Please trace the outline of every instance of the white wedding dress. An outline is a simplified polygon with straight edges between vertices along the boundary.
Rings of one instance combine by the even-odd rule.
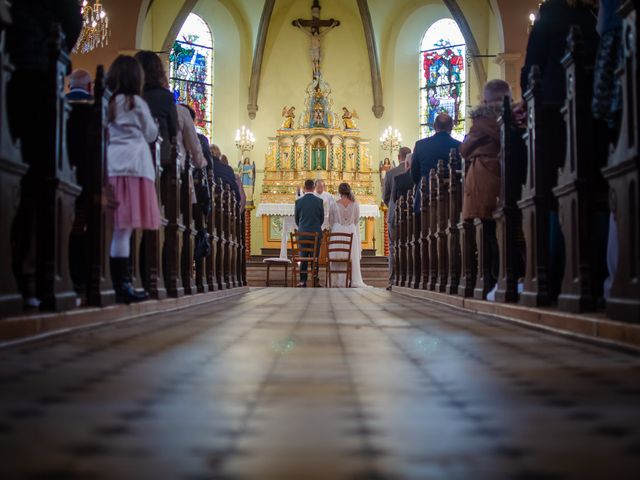
[[[351,286],[354,288],[362,288],[367,287],[362,278],[361,267],[361,255],[362,251],[361,244],[359,223],[360,217],[360,210],[358,202],[353,202],[345,207],[340,202],[332,202],[330,209],[329,221],[332,233],[353,233],[353,239],[351,253],[351,261],[352,273]],[[334,274],[331,280],[333,287],[346,287],[346,274]],[[344,269],[344,264],[337,263],[337,269]],[[336,253],[333,258],[340,258]]]

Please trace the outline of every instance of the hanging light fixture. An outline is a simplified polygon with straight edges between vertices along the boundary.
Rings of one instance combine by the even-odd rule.
[[[108,39],[111,35],[108,16],[103,8],[100,0],[95,0],[92,6],[88,0],[82,0],[81,7],[81,12],[83,19],[83,26],[78,40],[73,50],[73,53],[87,53],[99,47],[105,47],[108,43]]]

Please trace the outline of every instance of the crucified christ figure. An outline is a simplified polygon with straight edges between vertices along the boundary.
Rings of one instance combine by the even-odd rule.
[[[316,76],[320,73],[321,57],[321,39],[332,29],[339,25],[339,21],[335,20],[322,31],[317,27],[313,27],[309,30],[297,20],[292,23],[310,37],[311,44],[310,49],[310,54],[312,62],[314,76]]]

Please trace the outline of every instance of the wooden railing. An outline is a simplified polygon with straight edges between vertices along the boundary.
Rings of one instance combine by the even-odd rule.
[[[11,253],[18,239],[11,237],[17,212],[21,202],[20,185],[26,175],[39,189],[36,208],[38,230],[32,232],[37,258],[36,267],[37,295],[42,301],[40,309],[59,311],[77,308],[78,304],[105,307],[116,302],[109,271],[109,255],[114,211],[117,206],[107,178],[107,112],[110,94],[105,88],[103,66],[96,69],[94,101],[68,102],[64,92],[64,81],[70,70],[69,56],[62,50],[62,38],[59,29],[52,33],[47,46],[49,50],[45,111],[46,124],[33,126],[40,130],[43,156],[36,162],[23,162],[20,149],[12,141],[7,120],[6,85],[12,73],[4,48],[4,29],[8,23],[3,7],[0,11],[0,189],[3,206],[0,213],[0,317],[21,313],[23,300],[13,271]],[[162,220],[158,231],[136,231],[132,238],[131,268],[134,286],[147,290],[153,299],[176,297],[246,285],[244,214],[228,186],[211,182],[212,209],[205,219],[199,206],[192,204],[193,190],[190,164],[178,165],[174,143],[171,158],[160,158],[161,142],[172,140],[160,138],[150,146],[156,170],[156,185]],[[198,229],[209,233],[212,246],[210,256],[195,260],[195,239]]]
[[[461,214],[466,167],[455,151],[415,187],[421,190],[421,201],[416,219],[413,202],[415,189],[405,193],[398,203],[395,217],[398,236],[393,258],[396,263],[394,285],[482,299],[494,289],[496,302],[511,302],[534,307],[554,305],[561,310],[578,313],[597,310],[604,276],[596,267],[604,262],[605,250],[596,241],[603,233],[594,218],[607,214],[600,199],[607,196],[607,179],[613,214],[617,225],[619,258],[613,284],[612,297],[607,300],[606,314],[612,319],[640,323],[640,188],[638,58],[637,16],[632,1],[623,6],[625,36],[624,64],[621,74],[624,102],[621,132],[614,150],[609,156],[598,142],[600,137],[590,111],[594,68],[586,62],[579,28],[572,27],[563,64],[566,72],[567,94],[564,106],[542,104],[540,69],[532,68],[525,97],[528,109],[526,126],[516,125],[510,100],[506,97],[499,123],[501,131],[501,189],[498,205],[491,219],[463,220]],[[554,295],[552,285],[562,279],[549,277],[558,267],[551,264],[550,231],[556,209],[564,239],[564,272],[559,295]]]

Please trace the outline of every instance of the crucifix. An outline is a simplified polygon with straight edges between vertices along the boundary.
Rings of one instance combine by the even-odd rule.
[[[319,0],[313,0],[311,11],[311,20],[299,19],[293,21],[292,25],[298,28],[311,38],[311,42],[310,53],[313,66],[314,79],[320,75],[321,53],[321,39],[332,29],[340,25],[339,21],[332,18],[325,20],[320,19],[320,8]]]

